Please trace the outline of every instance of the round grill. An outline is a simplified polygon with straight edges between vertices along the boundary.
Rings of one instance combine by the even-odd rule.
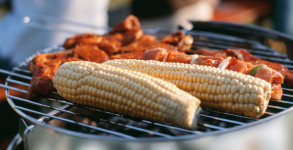
[[[46,127],[62,133],[79,136],[85,136],[95,138],[107,138],[121,140],[172,140],[196,138],[209,135],[224,133],[250,126],[266,121],[281,115],[284,113],[292,110],[293,102],[293,89],[283,85],[282,89],[284,93],[282,99],[278,101],[270,101],[268,108],[264,116],[259,119],[255,119],[251,118],[222,112],[207,108],[203,108],[203,112],[200,115],[198,127],[196,131],[188,130],[162,123],[154,122],[131,117],[109,112],[102,110],[81,105],[75,104],[64,99],[56,93],[51,93],[48,97],[35,100],[26,99],[27,91],[31,77],[30,73],[26,68],[27,62],[24,62],[10,72],[2,70],[0,72],[8,75],[5,85],[0,85],[5,88],[6,96],[8,101],[13,109],[22,117],[31,123]],[[186,31],[186,34],[192,35],[194,39],[193,50],[202,48],[215,49],[226,49],[228,48],[245,49],[255,56],[263,59],[279,63],[293,70],[293,63],[286,54],[280,54],[269,44],[274,40],[278,40],[279,33],[274,38],[264,35],[268,38],[259,38],[259,35],[252,35],[252,32],[248,37],[240,33],[230,32],[237,35],[230,35],[228,31],[220,30],[227,33],[216,33],[215,27],[211,27],[201,22],[193,22],[195,28],[190,31]],[[153,30],[146,30],[147,33],[155,34],[159,37],[166,34],[167,30],[155,29]],[[64,50],[59,46],[40,51],[39,53],[52,52]],[[233,26],[233,28],[224,28],[225,30],[234,29],[242,33],[243,30],[237,26]],[[246,28],[251,30],[255,28],[250,27]],[[212,33],[207,30],[213,29]],[[197,28],[201,30],[206,31],[198,31]],[[285,39],[279,39],[281,42]],[[27,59],[32,59],[33,56]],[[286,40],[292,40],[287,38]],[[205,26],[208,28],[203,28]]]

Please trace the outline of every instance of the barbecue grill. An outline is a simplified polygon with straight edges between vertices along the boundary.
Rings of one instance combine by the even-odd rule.
[[[0,73],[8,75],[5,84],[0,86],[5,88],[5,94],[10,105],[22,118],[19,124],[19,131],[26,149],[135,149],[215,149],[236,149],[254,149],[289,149],[293,131],[290,127],[293,123],[292,116],[293,118],[293,89],[288,87],[284,84],[282,88],[284,93],[282,99],[278,101],[270,101],[267,111],[261,118],[257,119],[221,112],[208,108],[204,108],[200,116],[197,130],[193,131],[162,123],[130,117],[110,112],[73,103],[64,99],[54,92],[47,97],[36,100],[31,100],[26,98],[27,91],[31,77],[30,72],[26,69],[27,63],[33,56],[10,71],[0,70]],[[189,30],[183,30],[188,34],[192,35],[194,39],[192,50],[204,48],[212,49],[243,48],[259,58],[282,64],[290,69],[293,69],[293,61],[288,58],[293,58],[293,54],[290,52],[293,42],[292,38],[277,32],[268,29],[247,25],[242,25],[219,22],[202,22],[192,21],[193,29]],[[170,33],[170,30],[160,29],[149,29],[144,32],[160,37]],[[38,53],[62,51],[64,49],[60,46],[56,46],[39,51]]]

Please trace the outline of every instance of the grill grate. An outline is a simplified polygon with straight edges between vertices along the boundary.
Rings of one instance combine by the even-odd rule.
[[[141,138],[146,138],[150,137],[154,138],[173,139],[184,136],[189,135],[196,137],[212,134],[226,132],[236,127],[242,127],[265,120],[272,118],[285,111],[290,109],[293,104],[293,89],[283,86],[284,93],[281,101],[270,101],[266,114],[259,119],[251,118],[222,112],[207,108],[203,108],[203,111],[200,115],[198,127],[195,131],[184,129],[166,124],[139,119],[110,112],[73,103],[66,100],[59,96],[56,92],[50,94],[47,98],[43,98],[35,101],[31,100],[25,98],[31,77],[30,73],[26,68],[26,62],[17,67],[13,68],[11,72],[0,69],[0,73],[8,75],[5,85],[0,85],[6,89],[6,96],[10,104],[16,112],[24,118],[36,124],[45,125],[60,131],[65,131],[73,133],[85,133],[100,136],[106,136],[115,137],[133,140]],[[293,62],[285,55],[277,53],[274,49],[265,46],[258,42],[235,37],[206,32],[193,32],[191,31],[187,33],[192,35],[195,40],[193,49],[207,48],[212,49],[241,48],[245,48],[255,56],[285,65],[291,69],[293,68]],[[52,48],[46,49],[42,52],[53,52],[63,50],[59,46]]]

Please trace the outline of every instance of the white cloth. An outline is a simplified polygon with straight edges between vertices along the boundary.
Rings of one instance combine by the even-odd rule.
[[[46,48],[55,45],[63,43],[66,38],[73,35],[72,33],[62,32],[59,30],[46,30],[49,28],[71,30],[77,31],[75,33],[90,32],[94,32],[95,28],[88,28],[66,25],[62,23],[54,21],[47,21],[51,18],[58,18],[62,20],[66,20],[90,25],[103,27],[107,26],[107,20],[108,0],[12,0],[12,11],[3,17],[0,21],[0,58],[10,58],[12,63],[15,65],[22,61],[36,51],[36,50]],[[32,27],[36,24],[40,24],[36,27]],[[24,23],[24,21],[29,21],[28,23]],[[29,16],[31,20],[27,20]],[[26,19],[23,18],[27,15]]]

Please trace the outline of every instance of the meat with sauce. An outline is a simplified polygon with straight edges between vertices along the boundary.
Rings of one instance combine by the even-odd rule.
[[[49,93],[55,91],[55,89],[53,86],[52,82],[52,78],[55,72],[58,68],[59,66],[65,62],[71,61],[86,60],[99,63],[106,61],[109,57],[105,52],[94,46],[78,46],[74,48],[66,51],[62,51],[53,53],[49,53],[39,54],[34,57],[28,64],[28,68],[32,73],[33,74],[32,78],[30,82],[30,86],[28,92],[28,97],[31,98],[35,98],[39,96],[45,96]]]

